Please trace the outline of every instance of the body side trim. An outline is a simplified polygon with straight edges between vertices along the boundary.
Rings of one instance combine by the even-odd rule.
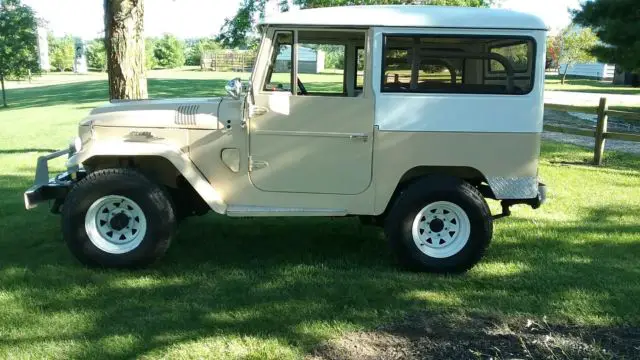
[[[232,217],[253,216],[345,216],[349,213],[344,209],[331,209],[309,208],[285,207],[252,206],[249,205],[230,205],[227,209],[227,215]]]

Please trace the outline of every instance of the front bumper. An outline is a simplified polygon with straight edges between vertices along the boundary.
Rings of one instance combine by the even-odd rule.
[[[24,192],[24,201],[26,209],[33,209],[43,202],[54,200],[56,205],[51,209],[55,212],[64,199],[75,182],[85,175],[84,171],[77,167],[73,168],[52,178],[49,177],[48,161],[67,155],[72,154],[72,148],[55,152],[38,158],[34,185]]]

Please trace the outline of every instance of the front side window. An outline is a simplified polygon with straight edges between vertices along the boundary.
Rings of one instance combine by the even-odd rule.
[[[302,42],[297,45],[298,63],[298,77],[306,90],[307,94],[322,95],[343,95],[345,91],[344,79],[345,61],[345,46],[332,44],[320,43]],[[301,32],[301,36],[307,37],[305,32]]]
[[[292,92],[293,60],[293,54],[292,50],[293,36],[293,32],[277,32],[274,38],[272,54],[266,80],[265,82],[264,91],[278,92]]]
[[[506,94],[510,95],[525,94],[532,90],[533,83],[532,60],[529,54],[533,54],[533,41],[528,39],[505,39],[494,37],[467,37],[395,35],[385,37],[383,55],[383,74],[381,91],[387,92],[444,93],[487,94]],[[488,76],[484,70],[488,66],[492,75]]]

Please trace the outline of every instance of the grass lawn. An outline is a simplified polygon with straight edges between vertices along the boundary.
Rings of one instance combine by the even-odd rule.
[[[48,213],[45,205],[29,213],[23,209],[22,191],[31,186],[37,155],[64,147],[75,133],[77,122],[108,95],[105,80],[8,90],[11,109],[0,110],[0,353],[0,358],[152,358],[291,359],[303,357],[322,342],[353,331],[368,330],[416,312],[429,311],[452,317],[486,315],[500,320],[531,319],[558,324],[580,324],[594,332],[619,326],[640,326],[640,214],[640,158],[607,151],[605,168],[586,166],[590,150],[551,142],[544,142],[540,174],[551,189],[549,201],[538,211],[518,206],[512,217],[497,221],[494,240],[485,259],[466,275],[449,277],[398,271],[379,229],[361,226],[356,219],[232,219],[214,215],[186,220],[166,257],[153,268],[140,271],[93,270],[82,267],[72,257],[62,242],[58,217]],[[229,73],[189,79],[150,79],[148,88],[152,97],[220,95]]]
[[[609,80],[608,82],[591,79],[572,78],[570,77],[567,78],[564,85],[561,84],[561,77],[556,75],[547,75],[545,79],[545,90],[556,91],[566,91],[586,93],[600,93],[609,94],[632,95],[640,95],[640,88],[621,85],[613,85]]]

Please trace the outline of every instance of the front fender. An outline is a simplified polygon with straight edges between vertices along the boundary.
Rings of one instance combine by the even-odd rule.
[[[208,205],[216,212],[222,214],[226,214],[227,206],[221,195],[206,179],[200,172],[185,153],[178,148],[167,144],[141,143],[117,141],[91,141],[80,151],[68,158],[66,165],[69,169],[78,166],[94,157],[103,156],[124,156],[128,157],[143,156],[157,156],[168,160],[181,174],[185,178]]]

